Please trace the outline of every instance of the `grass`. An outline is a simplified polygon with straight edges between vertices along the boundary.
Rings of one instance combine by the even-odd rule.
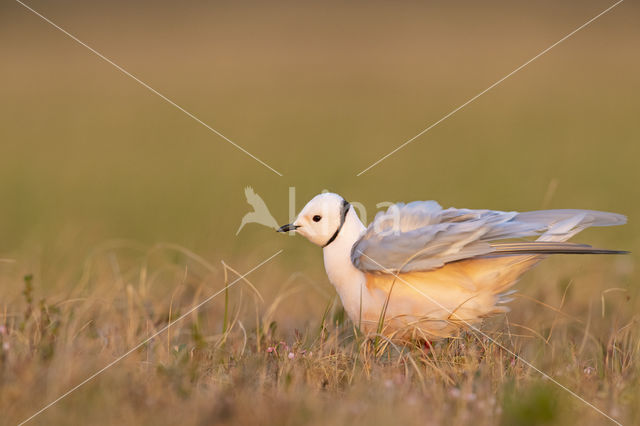
[[[297,313],[290,303],[300,284],[286,284],[265,303],[258,290],[270,276],[256,271],[197,311],[189,315],[34,419],[34,424],[71,424],[97,421],[101,424],[256,424],[324,424],[328,423],[385,424],[390,422],[412,424],[496,424],[564,424],[568,421],[607,425],[608,421],[486,338],[469,330],[454,338],[436,342],[429,348],[414,342],[376,344],[376,336],[361,335],[333,298],[321,315],[293,327],[285,312]],[[27,275],[3,289],[0,370],[0,404],[3,408],[2,424],[16,424],[158,331],[238,276],[226,263],[217,268],[182,247],[165,245],[139,250],[136,256],[121,242],[91,255],[76,286],[66,293],[46,293],[37,277]],[[637,359],[640,349],[636,313],[626,291],[602,291],[603,301],[582,312],[589,295],[578,293],[576,287],[590,284],[593,271],[587,270],[573,282],[557,280],[541,301],[523,296],[513,303],[517,311],[484,324],[484,332],[621,422],[629,425],[638,421],[636,397],[640,385]],[[587,269],[611,267],[610,261],[602,260]],[[536,280],[552,272],[543,267]],[[284,311],[283,327],[276,317]]]

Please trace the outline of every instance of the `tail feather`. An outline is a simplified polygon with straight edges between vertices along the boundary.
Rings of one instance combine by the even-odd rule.
[[[498,254],[502,255],[515,254],[537,254],[541,255],[546,254],[628,254],[629,251],[601,249],[595,248],[589,245],[565,242],[541,241],[535,241],[531,242],[499,243],[491,244],[493,251],[488,256]]]

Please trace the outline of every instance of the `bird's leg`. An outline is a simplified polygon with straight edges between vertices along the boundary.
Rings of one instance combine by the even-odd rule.
[[[426,355],[433,350],[433,346],[431,341],[427,339],[425,339],[422,341],[423,345],[423,350],[425,354]]]

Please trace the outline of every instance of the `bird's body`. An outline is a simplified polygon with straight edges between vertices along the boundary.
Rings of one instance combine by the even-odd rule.
[[[431,340],[450,336],[463,326],[473,325],[484,318],[508,310],[505,304],[509,299],[505,295],[521,275],[550,253],[618,253],[613,251],[595,250],[588,246],[563,242],[586,227],[622,224],[626,219],[618,214],[580,210],[563,210],[520,213],[483,210],[442,209],[434,202],[421,202],[393,205],[387,212],[379,214],[369,227],[365,227],[349,204],[336,194],[321,194],[308,203],[293,224],[284,226],[280,230],[295,230],[323,248],[324,262],[329,281],[333,284],[350,319],[366,333],[380,332],[392,338],[419,338]],[[502,241],[538,235],[537,241],[503,243]]]

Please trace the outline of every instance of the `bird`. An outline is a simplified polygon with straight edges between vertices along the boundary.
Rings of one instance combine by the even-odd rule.
[[[252,187],[249,186],[245,188],[245,196],[248,204],[253,207],[254,211],[248,213],[243,216],[241,223],[236,233],[237,236],[247,223],[258,223],[277,230],[278,228],[278,224],[274,217],[272,216],[263,199],[257,194],[255,192]]]
[[[421,339],[428,342],[451,337],[491,316],[507,312],[513,286],[524,273],[551,254],[623,254],[627,251],[599,249],[566,241],[587,227],[621,225],[627,223],[624,215],[600,211],[569,209],[520,212],[443,208],[435,201],[418,201],[392,204],[386,211],[380,211],[367,227],[363,224],[352,205],[337,193],[324,192],[310,200],[292,223],[281,226],[277,232],[294,232],[323,248],[324,265],[329,281],[333,285],[350,320],[365,334],[381,334],[393,340]]]

